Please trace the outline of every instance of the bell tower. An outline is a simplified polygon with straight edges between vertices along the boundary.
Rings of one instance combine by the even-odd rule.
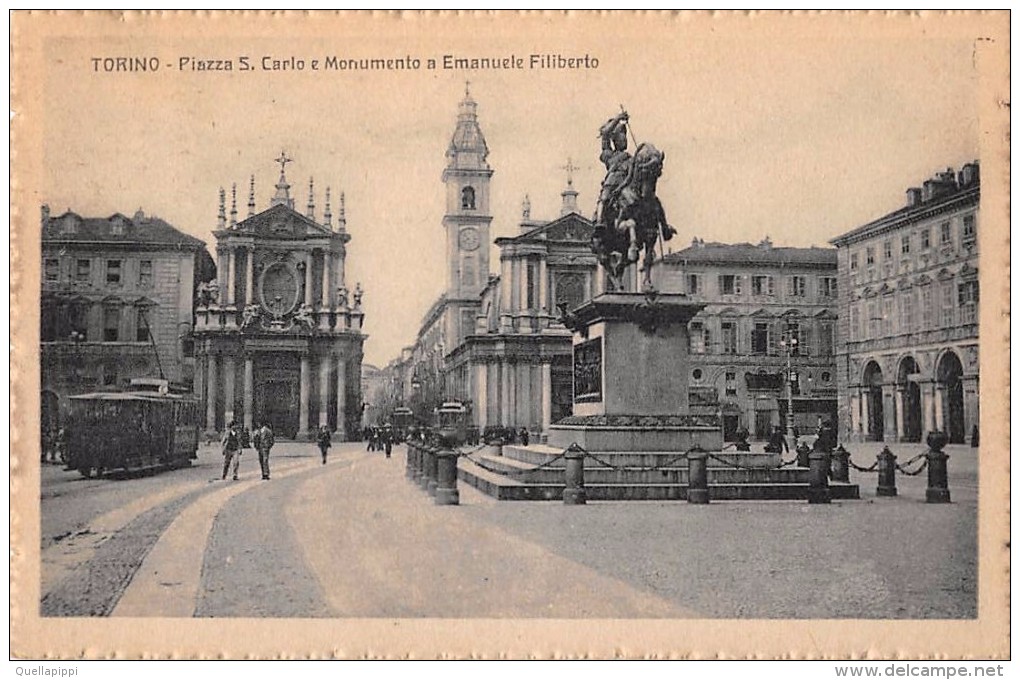
[[[490,181],[493,171],[487,162],[488,149],[477,119],[477,104],[471,96],[468,83],[465,89],[464,99],[460,102],[456,127],[446,155],[447,163],[442,176],[446,189],[446,212],[442,222],[446,233],[447,272],[445,291],[448,300],[477,300],[480,292],[487,282],[489,271],[490,228],[492,219],[490,205]]]

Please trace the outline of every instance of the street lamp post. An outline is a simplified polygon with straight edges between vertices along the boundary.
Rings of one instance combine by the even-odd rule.
[[[791,451],[795,449],[797,444],[794,429],[793,394],[793,383],[795,375],[792,369],[792,356],[796,352],[798,344],[798,339],[792,335],[792,333],[787,332],[781,340],[780,345],[786,353],[787,365],[786,379],[787,387],[787,397],[786,432],[790,449]]]

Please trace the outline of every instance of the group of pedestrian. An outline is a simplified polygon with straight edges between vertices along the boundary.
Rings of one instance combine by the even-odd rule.
[[[270,480],[270,470],[269,461],[270,451],[275,443],[275,436],[268,422],[263,423],[261,427],[256,428],[254,433],[232,420],[225,431],[221,441],[224,462],[221,479],[226,480],[228,473],[232,474],[232,480],[238,480],[240,462],[243,450],[253,447],[257,450],[263,480]]]
[[[385,426],[383,427],[366,427],[364,433],[364,437],[367,441],[366,451],[384,451],[387,458],[391,458],[392,448],[394,441],[399,439],[399,432],[394,431],[391,427]]]

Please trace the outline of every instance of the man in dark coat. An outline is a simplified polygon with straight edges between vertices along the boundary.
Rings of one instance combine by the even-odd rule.
[[[271,449],[275,442],[275,436],[268,422],[264,422],[261,428],[257,430],[254,443],[257,448],[261,470],[263,480],[269,480],[270,476],[269,457]]]
[[[328,425],[322,425],[317,435],[317,443],[321,452],[323,465],[327,464],[327,456],[331,441],[331,434],[327,426]]]

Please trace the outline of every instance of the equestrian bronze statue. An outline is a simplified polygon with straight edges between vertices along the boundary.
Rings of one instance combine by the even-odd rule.
[[[661,203],[656,195],[656,183],[662,172],[664,154],[649,143],[638,144],[633,156],[627,151],[629,116],[625,110],[602,125],[600,132],[602,150],[600,158],[607,168],[596,211],[592,248],[607,273],[612,290],[623,290],[623,276],[628,266],[638,261],[639,253],[644,251],[640,270],[643,274],[642,285],[644,290],[652,289],[652,269],[655,259],[655,245],[660,237],[667,242],[676,232],[668,223]]]

